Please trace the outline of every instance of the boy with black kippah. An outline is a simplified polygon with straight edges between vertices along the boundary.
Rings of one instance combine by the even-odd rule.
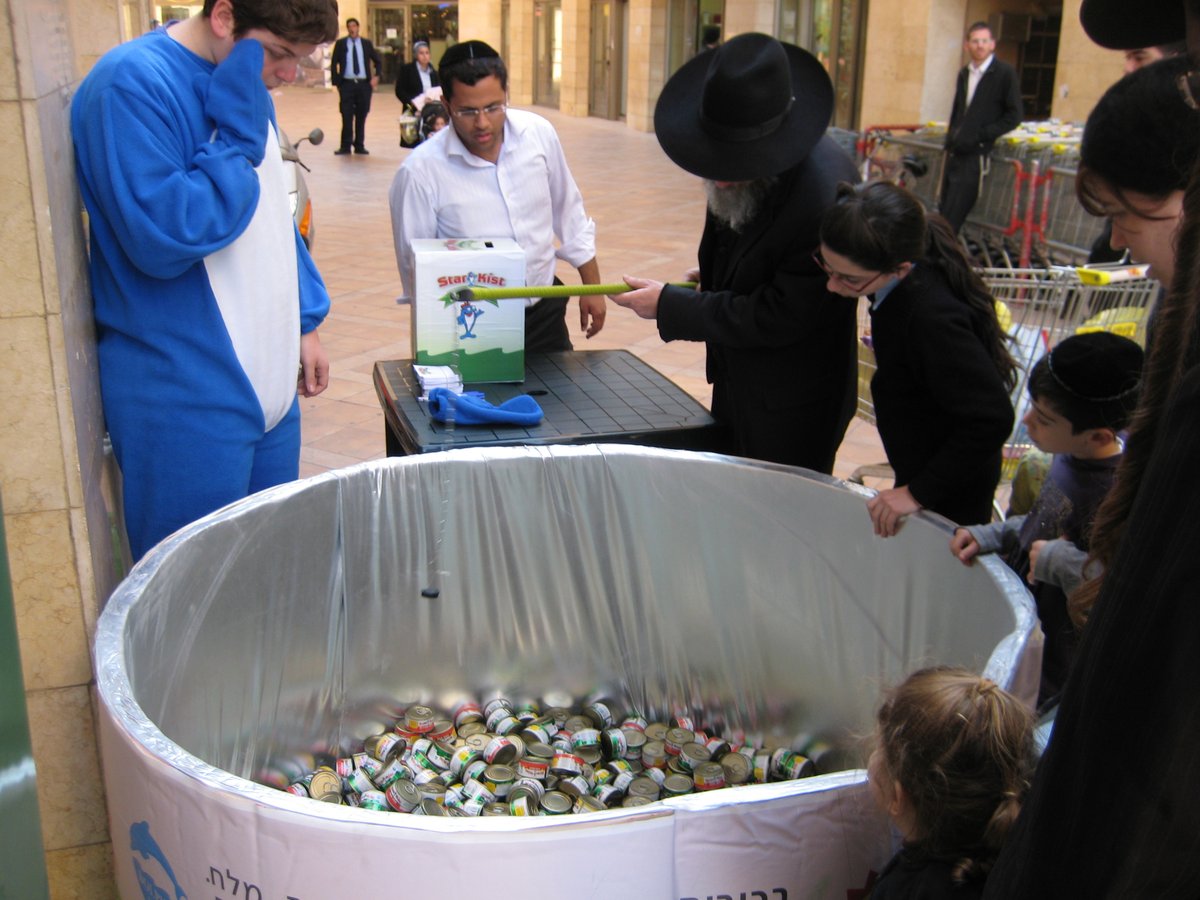
[[[1143,360],[1142,348],[1130,340],[1104,331],[1073,336],[1061,342],[1036,364],[1027,383],[1032,405],[1023,420],[1033,445],[1056,456],[1030,513],[998,523],[956,529],[950,543],[951,551],[967,565],[980,553],[1001,552],[1006,563],[1031,585],[1045,637],[1039,705],[1057,696],[1067,678],[1078,635],[1069,613],[1067,597],[1084,579],[1090,529],[1096,510],[1111,486],[1123,448],[1119,433],[1128,426],[1138,398]]]

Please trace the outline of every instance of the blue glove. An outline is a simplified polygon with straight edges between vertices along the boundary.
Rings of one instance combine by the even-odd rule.
[[[534,426],[541,422],[544,413],[534,398],[528,395],[521,395],[506,401],[497,407],[484,399],[482,392],[475,391],[458,394],[445,388],[435,388],[429,392],[428,406],[431,417],[438,422],[451,422],[457,425],[480,425],[503,424],[522,426]]]

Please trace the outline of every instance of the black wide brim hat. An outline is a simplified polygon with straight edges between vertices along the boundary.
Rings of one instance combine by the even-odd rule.
[[[1102,47],[1124,50],[1162,45],[1184,40],[1186,33],[1184,6],[1185,0],[1143,0],[1136,2],[1129,0],[1083,0],[1080,13],[1081,24],[1090,38]]]
[[[707,180],[736,182],[753,180],[778,174],[800,163],[813,149],[829,125],[834,99],[832,82],[822,64],[807,51],[764,34],[748,33],[733,38],[714,50],[703,52],[684,64],[665,84],[656,106],[654,120],[656,135],[666,155],[682,169]]]

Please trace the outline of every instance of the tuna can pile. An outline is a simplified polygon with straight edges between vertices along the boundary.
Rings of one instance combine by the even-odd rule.
[[[618,717],[608,701],[590,701],[575,707],[494,699],[458,702],[449,713],[418,703],[404,709],[390,731],[375,732],[343,755],[319,754],[279,761],[259,779],[265,784],[319,801],[369,809],[430,816],[549,816],[642,806],[669,797],[748,784],[799,779],[844,767],[835,762],[844,755],[824,739],[802,737],[782,747],[763,739],[754,742],[741,733],[721,737],[714,728],[682,714],[654,723],[635,713]]]

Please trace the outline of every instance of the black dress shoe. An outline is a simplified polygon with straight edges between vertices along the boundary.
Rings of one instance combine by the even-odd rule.
[[[364,147],[354,147],[354,153],[362,155],[370,155],[368,150]]]
[[[350,148],[343,148],[338,149],[334,151],[334,155],[347,155],[351,152]]]

